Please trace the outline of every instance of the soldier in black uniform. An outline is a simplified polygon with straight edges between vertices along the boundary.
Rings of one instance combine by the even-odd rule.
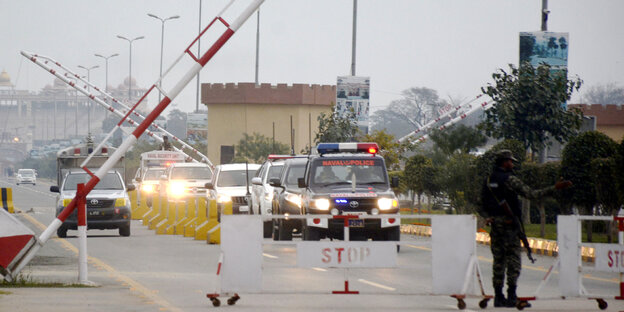
[[[168,136],[164,135],[163,137],[163,141],[160,146],[161,151],[162,150],[171,151],[173,150],[173,148],[171,144],[168,139]]]
[[[537,199],[545,196],[556,190],[569,187],[572,183],[568,181],[559,181],[553,186],[538,190],[534,190],[529,187],[513,174],[514,161],[517,161],[509,150],[502,150],[497,153],[495,168],[493,172],[485,181],[482,189],[483,213],[487,224],[491,225],[490,237],[491,241],[491,249],[493,257],[493,284],[495,292],[494,307],[515,307],[517,299],[516,291],[518,278],[521,270],[521,247],[519,234],[521,230],[513,218],[517,217],[521,222],[522,214],[518,194],[528,199]],[[503,293],[503,289],[505,274],[507,274],[507,299]]]

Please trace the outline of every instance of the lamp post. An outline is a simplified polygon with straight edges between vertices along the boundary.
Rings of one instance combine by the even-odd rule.
[[[108,95],[108,59],[120,55],[116,53],[106,57],[99,54],[95,54],[96,57],[99,57],[104,59],[105,61],[105,72],[106,70],[105,79],[105,91]],[[109,99],[110,98],[106,97],[106,102],[109,103]],[[108,117],[108,110],[106,110],[106,117]]]
[[[131,94],[131,86],[132,82],[131,78],[131,70],[132,50],[132,42],[136,40],[144,39],[145,37],[144,36],[140,36],[133,39],[129,39],[123,36],[119,35],[116,36],[119,38],[125,40],[129,42],[129,75],[128,88],[129,86],[128,95],[128,99],[130,103],[132,101]]]
[[[162,70],[163,56],[164,36],[164,29],[165,21],[175,19],[177,19],[181,16],[175,15],[164,19],[150,13],[146,14],[150,17],[152,17],[161,21],[161,46],[160,67],[160,76],[162,79]],[[159,92],[159,104],[161,100],[161,92]],[[159,82],[159,86],[161,86],[161,82]]]
[[[87,79],[90,84],[90,70],[95,69],[100,67],[97,65],[93,66],[88,68],[80,65],[78,65],[78,67],[86,70],[87,72]],[[90,124],[91,102],[89,101],[87,101],[88,111],[88,131],[89,135],[91,133],[90,128]],[[88,90],[90,90],[90,86],[88,86]]]

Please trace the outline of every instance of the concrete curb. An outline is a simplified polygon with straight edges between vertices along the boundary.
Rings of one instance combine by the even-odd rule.
[[[558,246],[556,241],[529,237],[528,240],[533,253],[548,256],[558,256]],[[432,230],[430,226],[420,225],[405,224],[401,226],[401,233],[422,236],[431,236]],[[582,260],[586,262],[594,262],[595,258],[595,252],[594,248],[583,246],[581,252]],[[476,232],[476,239],[477,243],[485,245],[490,245],[490,237],[488,232]]]

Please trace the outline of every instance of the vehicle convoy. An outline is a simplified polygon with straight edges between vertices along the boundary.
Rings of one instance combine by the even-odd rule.
[[[322,143],[317,146],[318,155],[311,155],[307,163],[304,177],[298,180],[298,186],[303,189],[302,194],[302,213],[309,215],[329,214],[334,215],[374,215],[395,214],[399,212],[398,200],[391,188],[398,185],[398,178],[389,179],[383,157],[377,155],[379,148],[376,143]],[[377,240],[398,241],[400,237],[400,220],[395,218],[349,219],[350,240],[365,240],[370,239]],[[302,224],[303,240],[319,240],[326,237],[340,239],[344,238],[344,221],[340,219],[320,219],[308,218]]]
[[[135,186],[131,185],[126,188],[120,173],[116,171],[110,171],[103,177],[86,198],[87,220],[87,229],[118,229],[121,236],[130,236],[131,232],[130,224],[131,216],[131,208],[127,190],[133,190]],[[57,197],[56,213],[57,217],[61,212],[72,200],[76,194],[78,184],[82,183],[86,184],[92,177],[81,169],[77,169],[68,172],[64,178],[61,186],[51,186],[50,191],[60,193]],[[68,229],[77,230],[77,210],[75,210],[57,230],[57,235],[62,238],[66,237]]]
[[[256,172],[261,166],[257,164],[236,163],[238,164],[223,164],[216,167],[212,181],[206,184],[208,199],[216,199],[217,203],[221,205],[231,202],[232,206],[233,214],[250,214],[249,199],[251,196],[250,190],[252,177],[254,177]]]
[[[36,173],[34,169],[20,169],[17,171],[16,178],[16,184],[18,185],[23,184],[27,184],[25,183],[36,185]]]
[[[289,155],[269,155],[267,159],[256,172],[256,176],[251,179],[251,201],[250,206],[252,214],[268,215],[272,215],[272,206],[274,188],[268,184],[271,178],[279,178],[281,174],[285,160],[294,157]],[[269,238],[272,236],[273,228],[273,221],[269,220],[263,221],[263,234],[264,238]]]
[[[151,207],[151,203],[153,195],[158,193],[159,189],[159,182],[160,178],[163,174],[165,169],[174,163],[181,163],[185,162],[186,157],[182,152],[163,150],[155,150],[140,154],[140,165],[136,172],[134,179],[134,183],[137,189],[139,190],[137,199],[139,203],[143,200],[146,200],[147,205]]]
[[[306,164],[307,164],[307,158],[291,158],[284,162],[282,173],[280,177],[270,179],[270,185],[274,188],[274,192],[272,204],[272,212],[279,215],[300,215],[302,206],[301,193],[302,189],[298,187],[298,179],[303,177]],[[273,219],[273,240],[292,240],[293,232],[300,234],[302,227],[302,219]]]
[[[130,185],[127,189],[123,180],[124,166],[125,168],[124,157],[121,158],[89,194],[86,199],[87,217],[87,229],[119,229],[119,234],[123,236],[130,236],[130,202],[127,191],[135,189],[134,185]],[[50,191],[58,193],[56,209],[56,217],[69,204],[76,194],[77,184],[82,183],[87,183],[91,177],[81,166],[94,149],[94,144],[89,136],[86,143],[75,145],[59,151],[57,155],[57,185],[50,186]],[[103,146],[89,161],[86,167],[89,171],[94,171],[101,166],[117,148]],[[57,236],[66,237],[68,229],[77,230],[76,210],[74,211],[57,230]]]
[[[168,198],[180,200],[190,197],[204,197],[206,193],[206,189],[205,184],[211,181],[213,174],[212,170],[206,163],[193,162],[195,163],[172,163],[160,178],[160,188],[164,193],[165,191]]]

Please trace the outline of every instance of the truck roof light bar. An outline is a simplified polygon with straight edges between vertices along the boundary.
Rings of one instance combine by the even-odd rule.
[[[379,147],[377,143],[371,142],[364,143],[322,143],[318,144],[317,148],[318,154],[339,153],[364,153],[375,154],[379,151]]]

